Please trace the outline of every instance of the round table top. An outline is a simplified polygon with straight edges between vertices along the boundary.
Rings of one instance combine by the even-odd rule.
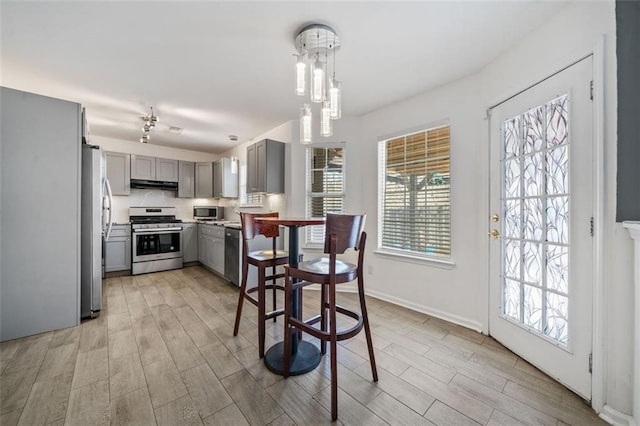
[[[255,219],[256,223],[275,224],[285,226],[298,226],[321,225],[325,224],[325,218],[303,218],[281,217],[256,217]]]

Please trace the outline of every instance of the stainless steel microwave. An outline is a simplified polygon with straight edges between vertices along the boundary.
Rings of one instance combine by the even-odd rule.
[[[201,220],[219,220],[223,219],[224,213],[224,208],[216,206],[193,206],[193,215],[194,219]]]

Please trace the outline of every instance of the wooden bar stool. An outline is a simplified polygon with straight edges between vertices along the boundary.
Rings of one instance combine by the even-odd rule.
[[[337,342],[354,337],[364,328],[367,342],[373,381],[378,381],[377,373],[364,293],[363,267],[366,233],[363,231],[366,215],[347,215],[327,214],[325,229],[325,241],[324,252],[330,256],[300,263],[297,268],[285,266],[285,313],[284,376],[287,378],[291,361],[291,334],[295,332],[305,332],[321,340],[321,353],[326,354],[326,342],[330,342],[331,376],[331,412],[333,421],[337,420]],[[321,284],[321,301],[320,314],[310,318],[298,319],[292,316],[291,295],[293,291],[312,284]],[[360,305],[360,313],[349,310],[336,304],[336,285],[349,282],[357,280]],[[358,264],[354,265],[337,259],[337,254],[343,254],[349,248],[354,248],[358,253]],[[341,314],[356,320],[356,324],[347,329],[337,330],[337,314]],[[320,322],[320,329],[313,326]],[[329,326],[327,331],[327,321]]]
[[[238,334],[244,299],[258,307],[259,358],[264,358],[265,326],[265,321],[272,318],[276,322],[276,317],[284,313],[284,308],[276,309],[276,290],[284,290],[284,286],[276,283],[277,279],[284,277],[284,273],[276,273],[276,266],[288,264],[288,251],[276,249],[276,240],[279,235],[279,227],[275,225],[256,224],[255,217],[278,217],[278,212],[272,213],[240,213],[243,242],[242,277],[234,329],[234,337]],[[248,242],[260,234],[272,240],[272,249],[249,252]],[[249,265],[255,266],[258,270],[258,282],[248,287],[248,273]],[[272,305],[272,311],[266,313],[266,291],[269,289],[273,290]],[[267,275],[267,268],[271,268],[271,274]],[[257,292],[257,299],[251,294]],[[271,280],[271,284],[266,283]]]

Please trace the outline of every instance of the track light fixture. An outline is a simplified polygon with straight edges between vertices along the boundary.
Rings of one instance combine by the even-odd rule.
[[[150,114],[140,117],[145,123],[142,128],[143,134],[139,141],[142,143],[146,143],[150,140],[150,136],[149,132],[152,130],[159,121],[159,117],[154,115],[153,109],[154,108],[150,107]]]

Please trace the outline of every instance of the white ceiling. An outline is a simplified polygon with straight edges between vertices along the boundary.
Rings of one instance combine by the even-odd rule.
[[[147,114],[152,105],[161,122],[151,133],[151,143],[213,153],[222,152],[295,118],[303,99],[294,95],[294,36],[301,26],[315,21],[332,26],[340,36],[342,46],[337,55],[336,77],[343,82],[343,116],[358,116],[477,71],[558,11],[567,2],[534,0],[410,2],[273,2],[153,2],[1,2],[1,85],[83,103],[86,108],[91,134],[138,142],[142,132],[140,116]],[[168,133],[168,125],[185,129],[179,136]],[[238,142],[228,141],[230,133],[239,136]]]

